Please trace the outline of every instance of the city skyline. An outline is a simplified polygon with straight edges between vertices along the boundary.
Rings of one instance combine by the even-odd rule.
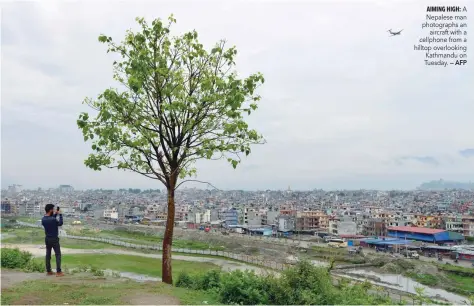
[[[368,3],[332,2],[293,3],[241,2],[215,2],[203,1],[199,3],[155,2],[119,2],[111,8],[107,3],[12,2],[2,5],[2,188],[12,184],[27,186],[57,186],[63,182],[78,189],[101,188],[117,188],[165,189],[160,183],[135,174],[114,170],[95,172],[85,167],[83,161],[91,151],[76,126],[77,115],[86,109],[81,103],[85,97],[94,97],[108,86],[117,86],[112,80],[112,60],[97,39],[102,32],[120,41],[129,27],[136,28],[134,17],[165,18],[172,13],[177,20],[176,33],[196,29],[207,49],[223,37],[238,49],[237,68],[241,76],[261,70],[266,80],[260,92],[262,99],[259,109],[248,123],[267,139],[267,144],[253,147],[252,153],[235,170],[225,161],[202,161],[197,164],[198,180],[207,181],[220,189],[264,190],[269,189],[356,189],[413,189],[423,182],[440,179],[468,182],[474,179],[474,144],[469,131],[474,130],[474,92],[468,88],[474,81],[473,66],[439,68],[425,66],[421,54],[413,51],[413,45],[422,33],[421,26],[427,6],[443,2],[422,1],[400,4],[393,2]],[[403,27],[403,35],[389,38],[385,29]],[[188,187],[206,188],[201,184],[189,184]],[[287,22],[289,15],[300,17]]]
[[[319,188],[305,189],[297,189],[293,188],[289,185],[286,189],[253,189],[223,188],[218,188],[213,185],[208,185],[208,188],[204,188],[199,186],[183,186],[177,190],[189,189],[223,191],[225,192],[230,191],[240,191],[240,190],[248,192],[273,191],[279,191],[310,192],[316,190],[321,190],[329,192],[365,190],[370,191],[407,191],[407,192],[419,190],[425,190],[425,192],[430,185],[435,185],[433,188],[434,192],[435,190],[444,190],[435,184],[440,183],[446,183],[450,186],[455,185],[459,187],[453,188],[445,187],[449,189],[467,190],[467,184],[474,190],[474,183],[471,181],[465,182],[447,181],[440,179],[419,184],[417,187],[410,189],[400,189],[395,188],[391,189],[384,189],[360,188],[352,189],[348,188],[330,189]],[[62,184],[54,186],[39,186],[31,188],[23,188],[24,186],[20,184],[10,184],[8,188],[17,186],[24,190],[34,191],[38,189],[48,190],[49,189],[59,189],[62,187],[72,187],[74,191],[101,190],[123,190],[138,189],[142,192],[148,190],[160,190],[160,192],[166,192],[166,188],[162,186],[158,188],[122,187],[114,188],[103,188],[99,187],[93,188],[74,188],[74,186],[67,184]],[[1,190],[7,190],[7,187],[2,186]]]

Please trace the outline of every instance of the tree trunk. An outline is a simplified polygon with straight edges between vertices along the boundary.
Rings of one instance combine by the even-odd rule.
[[[173,285],[172,274],[172,264],[171,260],[172,246],[174,226],[175,214],[175,191],[177,176],[170,177],[170,183],[167,189],[168,195],[168,200],[167,219],[163,242],[162,261],[162,282]]]

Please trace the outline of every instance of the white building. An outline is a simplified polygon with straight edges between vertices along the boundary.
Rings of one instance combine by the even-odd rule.
[[[113,219],[118,219],[118,212],[116,208],[114,207],[112,208],[108,208],[104,210],[103,215],[104,218]]]
[[[58,188],[61,193],[64,193],[71,192],[75,189],[72,186],[68,185],[60,185],[59,188]]]
[[[202,212],[202,223],[210,223],[211,221],[211,212],[210,210],[206,210],[203,214]]]
[[[286,232],[295,230],[295,218],[291,216],[285,215],[280,215],[278,218],[278,231],[282,232]]]
[[[329,222],[329,231],[331,234],[338,235],[353,235],[357,234],[357,223],[351,218],[346,216],[339,219],[331,220]]]
[[[8,186],[8,192],[11,193],[18,193],[22,191],[22,185],[12,184],[14,185]]]

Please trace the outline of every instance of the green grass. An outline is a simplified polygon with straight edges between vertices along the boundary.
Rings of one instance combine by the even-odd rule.
[[[453,282],[455,288],[470,292],[470,294],[474,295],[474,281],[472,277],[467,276],[463,276],[450,273],[446,276],[450,279],[449,280]]]
[[[446,272],[449,272],[461,274],[465,274],[466,276],[470,276],[474,277],[474,268],[460,266],[456,265],[440,264],[436,264],[438,269]]]
[[[79,254],[75,255],[62,255],[62,265],[66,268],[89,266],[98,268],[103,270],[108,269],[123,272],[129,272],[151,276],[160,277],[162,276],[161,259],[137,256],[127,255],[103,254]],[[220,267],[211,263],[205,262],[199,262],[176,260],[172,260],[173,277],[177,277],[181,271],[185,271],[190,273],[207,271],[214,269],[220,269]],[[44,261],[42,259],[38,258],[34,260]]]
[[[142,294],[151,294],[156,295],[156,300],[155,304],[159,304],[160,296],[169,296],[174,297],[180,300],[181,304],[201,304],[205,301],[212,305],[217,303],[217,298],[214,294],[206,292],[173,287],[162,283],[138,283],[131,281],[105,281],[101,279],[87,278],[77,279],[76,276],[72,283],[66,278],[56,281],[50,279],[24,282],[9,289],[2,289],[1,300],[2,305],[15,304],[58,305],[70,304],[68,305],[119,305],[128,304],[125,297],[132,295],[138,296]]]
[[[120,238],[133,239],[133,241],[127,240],[132,243],[139,244],[162,244],[162,237],[155,235],[147,235],[142,232],[120,231],[113,231],[105,230],[100,232],[99,237],[114,239],[115,238]],[[199,241],[189,240],[185,240],[175,239],[173,242],[173,248],[184,248],[198,250],[224,250],[226,247],[211,245],[207,243]],[[93,233],[90,236],[96,236],[97,238],[97,234]],[[87,233],[84,234],[89,237]]]
[[[420,283],[424,285],[431,286],[439,285],[438,284],[438,278],[430,274],[419,273],[411,272],[407,272],[406,275],[407,276]]]
[[[15,229],[7,229],[2,232],[8,235],[7,238],[3,239],[1,243],[18,244],[33,244],[44,245],[44,231],[39,228],[19,228]],[[61,247],[75,249],[103,249],[107,248],[120,249],[120,247],[105,243],[93,241],[81,240],[65,238],[60,238]]]

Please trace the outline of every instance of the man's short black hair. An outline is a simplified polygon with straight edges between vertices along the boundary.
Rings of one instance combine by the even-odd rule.
[[[52,210],[54,209],[54,204],[47,204],[45,207],[45,209],[46,213],[47,213]]]

